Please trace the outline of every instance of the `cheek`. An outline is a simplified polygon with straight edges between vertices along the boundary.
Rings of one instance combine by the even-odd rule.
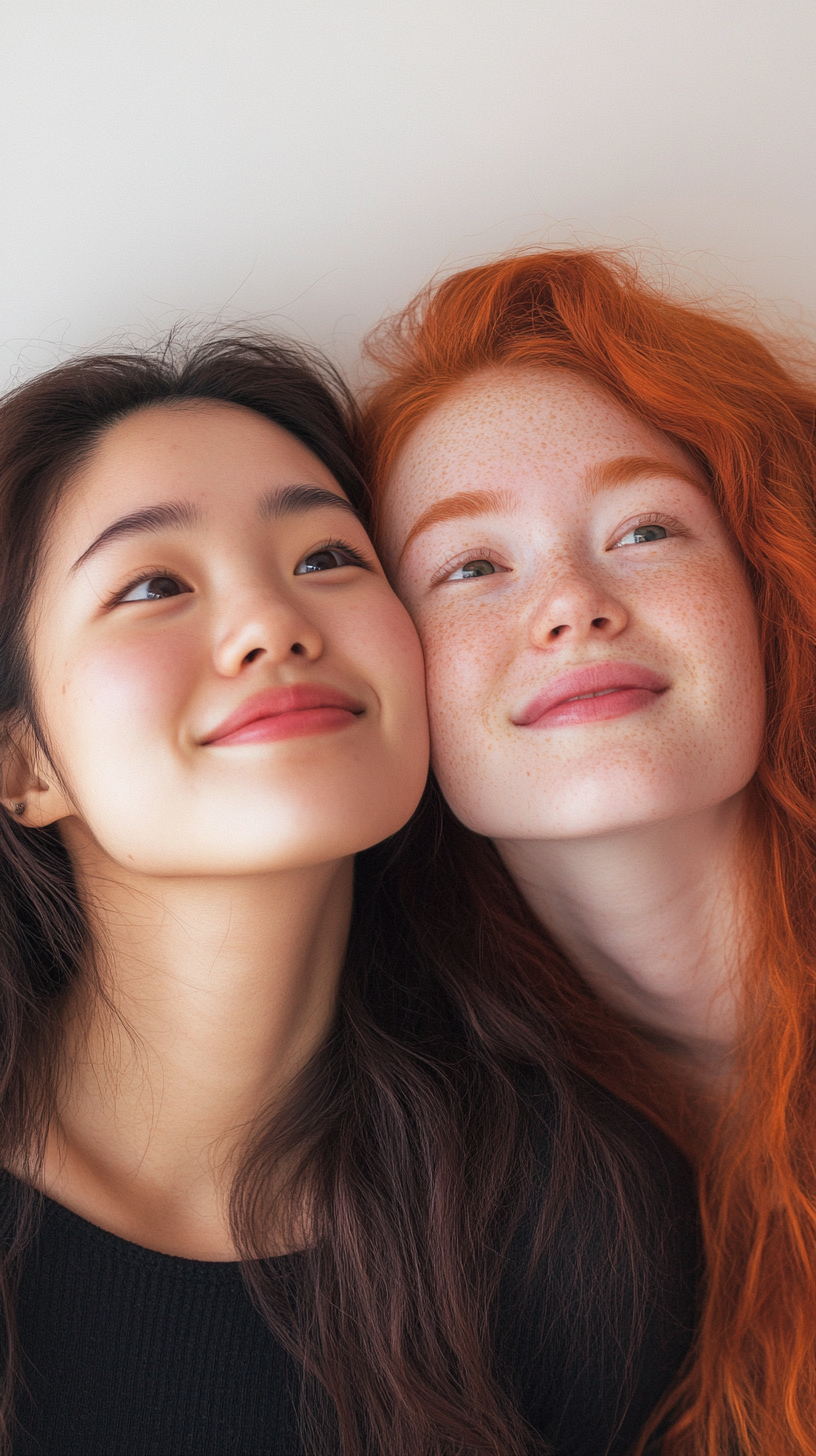
[[[707,722],[711,749],[736,766],[758,761],[765,724],[765,682],[756,609],[741,568],[731,560],[719,561],[689,582],[679,582],[675,594],[664,602],[659,624],[668,646],[682,655],[699,714]]]
[[[424,783],[428,759],[428,729],[423,652],[417,631],[407,610],[384,581],[381,592],[372,597],[345,605],[323,620],[325,641],[331,660],[336,652],[356,676],[370,685],[379,703],[379,729],[383,750],[393,764],[395,775],[410,778],[420,774]]]
[[[189,698],[194,672],[193,651],[184,649],[179,642],[157,640],[102,650],[67,666],[52,719],[56,722],[55,749],[71,782],[73,765],[81,772],[83,766],[96,773],[126,753],[130,760],[135,745],[156,749],[159,735],[165,743]]]
[[[505,667],[512,661],[514,633],[513,621],[506,621],[503,614],[493,611],[469,612],[460,617],[454,611],[430,615],[417,623],[425,654],[429,711],[435,768],[440,777],[445,778],[468,765],[467,772],[474,772],[474,759],[479,760],[495,726],[495,713],[507,708],[501,688]]]
[[[367,664],[376,664],[378,671],[388,679],[403,682],[413,690],[418,687],[424,692],[424,665],[422,648],[417,630],[407,609],[389,588],[377,600],[373,611],[370,605],[350,620],[345,633],[347,641],[358,657],[360,669],[364,670]]]

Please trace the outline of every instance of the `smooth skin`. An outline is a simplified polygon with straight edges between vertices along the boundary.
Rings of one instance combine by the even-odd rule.
[[[491,838],[528,901],[599,994],[672,1047],[706,1081],[725,1071],[735,1031],[735,983],[745,922],[740,896],[740,834],[746,787],[757,766],[764,733],[765,693],[756,614],[743,565],[710,497],[705,476],[684,449],[621,407],[595,383],[569,371],[500,369],[476,375],[458,387],[416,428],[398,459],[384,496],[383,557],[421,635],[426,660],[433,766],[452,811],[473,830]],[[597,698],[597,718],[562,720],[519,721],[531,703],[570,670],[630,663],[654,673],[662,686],[616,712]]]
[[[149,408],[111,426],[60,502],[50,528],[29,626],[37,711],[48,759],[26,731],[4,783],[5,803],[29,829],[56,822],[69,851],[97,946],[106,998],[96,995],[92,976],[81,979],[65,1009],[65,1068],[59,1108],[37,1182],[52,1197],[101,1227],[161,1252],[217,1261],[236,1257],[225,1214],[232,1169],[252,1121],[275,1102],[327,1033],[333,1016],[350,920],[353,854],[393,833],[410,817],[425,784],[428,747],[421,650],[409,616],[390,588],[363,528],[330,472],[290,434],[245,408],[210,402]],[[328,687],[347,695],[355,711],[328,713],[328,725],[278,738],[219,742],[212,733],[257,693],[294,685]]]

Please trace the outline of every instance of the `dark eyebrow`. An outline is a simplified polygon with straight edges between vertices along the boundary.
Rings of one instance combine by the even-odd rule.
[[[188,527],[198,524],[202,518],[196,506],[188,502],[177,502],[145,509],[120,518],[104,529],[71,567],[71,572],[75,572],[98,550],[115,540],[131,535],[158,532],[169,528]],[[261,499],[259,511],[262,520],[267,521],[304,513],[314,509],[330,507],[343,509],[361,521],[360,514],[346,497],[322,487],[301,485],[293,485],[282,489],[269,491]]]
[[[291,485],[279,490],[272,490],[263,495],[258,512],[264,521],[278,520],[287,517],[329,507],[343,509],[361,522],[360,513],[345,496],[323,487],[307,485]]]
[[[148,508],[120,518],[104,529],[76,561],[70,571],[74,572],[102,547],[117,539],[135,534],[154,533],[168,528],[187,527],[197,524],[201,514],[191,502],[179,502]]]

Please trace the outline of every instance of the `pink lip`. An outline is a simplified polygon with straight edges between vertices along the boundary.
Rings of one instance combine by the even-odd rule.
[[[652,670],[636,664],[621,662],[606,662],[575,669],[561,675],[526,705],[512,721],[518,726],[551,727],[586,723],[622,717],[651,705],[669,686],[667,679]]]
[[[363,705],[342,691],[325,684],[297,684],[268,689],[255,695],[229,716],[201,741],[207,745],[241,744],[271,741],[332,731],[350,725],[365,710]]]

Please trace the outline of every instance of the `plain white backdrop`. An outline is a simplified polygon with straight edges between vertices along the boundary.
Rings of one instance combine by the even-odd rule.
[[[0,388],[83,348],[144,340],[186,318],[234,323],[252,316],[327,348],[352,372],[361,335],[383,314],[400,306],[434,272],[535,241],[636,242],[652,260],[663,250],[683,286],[778,306],[782,319],[813,329],[816,319],[816,0],[96,0],[5,0],[0,49]]]

